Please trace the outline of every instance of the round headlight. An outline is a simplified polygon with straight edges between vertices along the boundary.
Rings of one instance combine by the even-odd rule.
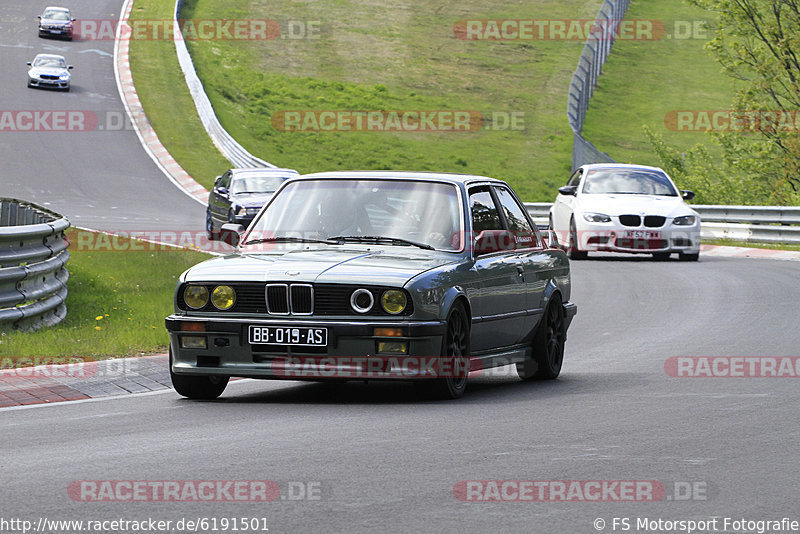
[[[187,305],[189,307],[193,309],[199,309],[204,307],[207,303],[209,299],[209,294],[208,290],[205,286],[191,285],[184,288],[184,301]]]
[[[221,310],[225,310],[229,309],[234,305],[236,298],[235,292],[232,287],[225,285],[221,285],[214,288],[211,297],[212,302],[215,307]]]
[[[350,300],[351,307],[358,313],[367,313],[372,309],[374,302],[374,297],[370,291],[364,288],[355,290],[351,295]]]
[[[407,299],[403,291],[397,290],[386,290],[381,297],[381,306],[387,313],[396,315],[402,312],[406,307],[407,303]]]

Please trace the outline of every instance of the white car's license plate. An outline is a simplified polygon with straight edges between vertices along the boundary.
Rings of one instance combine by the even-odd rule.
[[[661,239],[661,232],[657,231],[637,230],[629,230],[624,233],[623,237],[631,239]]]
[[[327,346],[327,328],[304,327],[282,326],[266,326],[250,325],[249,330],[249,344],[268,344],[283,345],[306,346]]]

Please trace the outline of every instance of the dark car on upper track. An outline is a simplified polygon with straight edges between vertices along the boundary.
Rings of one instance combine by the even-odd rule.
[[[246,228],[282,183],[288,179],[300,175],[296,170],[279,168],[242,168],[231,169],[216,178],[213,188],[209,195],[206,217],[206,231],[209,239],[215,239],[222,224],[229,223],[240,224]]]
[[[548,246],[513,190],[504,181],[478,176],[433,173],[352,171],[305,175],[285,182],[248,229],[228,223],[221,229],[239,239],[236,252],[199,263],[179,276],[174,299],[175,312],[165,320],[170,336],[170,373],[177,393],[191,398],[210,399],[221,395],[230,377],[301,380],[411,379],[430,396],[455,399],[463,394],[469,372],[513,364],[522,379],[554,379],[561,372],[567,329],[577,309],[571,301],[570,265],[565,251]]]
[[[69,9],[61,7],[50,6],[45,8],[42,14],[37,18],[39,19],[38,30],[39,37],[58,37],[72,40],[74,30],[73,23],[76,19],[72,17]]]

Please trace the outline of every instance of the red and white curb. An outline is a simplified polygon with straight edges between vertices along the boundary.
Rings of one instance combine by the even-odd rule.
[[[125,0],[121,10],[120,19],[114,45],[114,67],[116,80],[121,99],[133,126],[146,152],[167,177],[180,189],[188,195],[204,205],[208,199],[208,191],[188,174],[169,153],[160,141],[157,135],[146,116],[133,83],[129,60],[129,52],[130,40],[126,38],[121,38],[124,26],[128,31],[123,32],[127,35],[131,35],[131,30],[127,22],[130,15],[134,0]]]
[[[791,251],[767,249],[739,247],[703,244],[701,247],[701,257],[751,258],[796,261],[800,261],[800,251]]]

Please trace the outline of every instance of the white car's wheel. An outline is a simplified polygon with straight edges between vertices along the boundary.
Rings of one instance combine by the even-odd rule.
[[[569,245],[567,250],[569,258],[575,260],[580,260],[588,258],[588,252],[579,249],[579,243],[578,234],[575,225],[574,219],[571,219],[570,223],[569,238]]]

